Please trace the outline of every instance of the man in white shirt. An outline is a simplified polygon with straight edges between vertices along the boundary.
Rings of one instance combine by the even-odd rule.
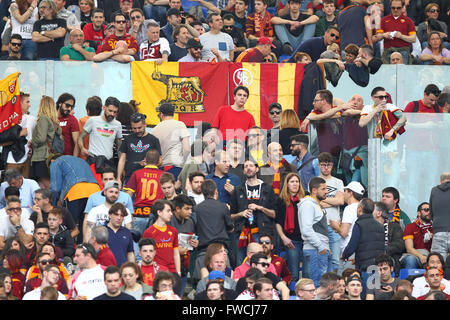
[[[6,170],[13,168],[17,169],[25,178],[29,178],[29,162],[27,162],[30,144],[31,144],[32,134],[34,128],[36,124],[36,120],[34,116],[30,115],[28,111],[31,106],[29,93],[20,92],[20,97],[22,112],[22,117],[19,124],[22,128],[27,130],[26,137],[27,142],[25,145],[25,152],[24,156],[20,159],[16,160],[13,156],[12,150],[8,152]],[[5,146],[4,147],[4,151],[9,149]]]
[[[45,288],[50,286],[52,287],[56,285],[60,278],[60,272],[59,268],[55,265],[51,264],[47,264],[44,269],[42,275],[42,281],[41,286],[27,293],[23,296],[22,300],[40,300],[41,296],[41,291]],[[65,296],[60,292],[58,290],[58,300],[66,300]]]
[[[91,236],[91,231],[94,226],[98,226],[105,225],[109,220],[109,210],[113,204],[117,201],[119,195],[120,189],[120,184],[116,181],[108,181],[105,185],[103,192],[105,197],[105,203],[98,206],[92,208],[86,216],[83,225],[83,236],[84,242],[88,242]],[[127,208],[127,213],[128,213],[123,222],[123,226],[124,226],[131,230],[132,226],[132,219],[130,211]]]
[[[140,44],[139,52],[140,60],[143,61],[156,61],[157,64],[160,64],[164,61],[168,61],[168,58],[171,52],[169,42],[166,38],[160,37],[160,26],[154,21],[150,21],[147,25],[147,29],[146,33],[147,37],[147,40]]]
[[[151,132],[155,137],[159,139],[162,153],[162,166],[171,166],[173,167],[166,171],[173,174],[176,180],[191,150],[190,143],[190,134],[186,126],[182,121],[174,120],[175,107],[169,103],[164,103],[159,106],[159,116],[161,121]]]
[[[80,269],[80,271],[76,272],[72,278],[72,285],[68,297],[77,300],[91,300],[96,297],[105,293],[106,291],[106,286],[104,282],[104,269],[107,267],[103,267],[96,262],[97,255],[93,246],[88,243],[84,243],[77,246],[74,256],[73,261]]]
[[[340,206],[344,204],[344,185],[342,180],[332,176],[331,173],[333,166],[333,157],[329,152],[324,152],[319,154],[318,158],[320,173],[320,177],[326,181],[327,191],[326,199],[319,203],[326,213],[328,223],[329,243],[332,256],[329,262],[327,271],[329,272],[338,270],[340,262],[340,245],[341,239],[340,235],[333,230],[330,225],[330,220],[340,220]]]
[[[341,223],[335,220],[330,220],[329,222],[332,229],[341,236],[341,253],[343,252],[350,240],[354,224],[357,219],[357,210],[359,202],[363,197],[365,190],[363,186],[359,182],[353,181],[344,187],[344,200],[347,205],[344,210]],[[352,267],[349,265],[340,263],[339,269],[339,273],[343,271],[346,267]]]
[[[28,219],[25,215],[22,216],[21,202],[19,198],[14,196],[10,196],[7,201],[6,210],[7,215],[0,218],[0,250],[4,248],[5,242],[9,237],[17,235],[25,246],[29,244],[33,241],[34,225],[32,221]]]
[[[34,194],[36,190],[40,188],[38,183],[34,180],[24,178],[22,174],[16,169],[10,169],[5,171],[5,181],[0,186],[0,208],[4,208],[6,206],[5,197],[5,189],[10,186],[18,188],[20,193],[20,197],[21,203],[23,207],[34,206]]]

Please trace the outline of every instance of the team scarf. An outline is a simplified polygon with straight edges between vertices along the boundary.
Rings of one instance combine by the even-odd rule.
[[[283,157],[282,161],[277,164],[273,165],[269,160],[268,164],[269,166],[274,168],[275,172],[275,173],[273,177],[273,181],[272,185],[274,192],[277,196],[280,194],[281,185],[281,181],[280,170],[286,161]]]
[[[244,225],[240,234],[238,244],[238,248],[245,247],[247,247],[249,243],[254,242],[255,240],[253,235],[259,232],[259,228],[257,227],[251,228],[247,227]]]
[[[423,222],[418,216],[414,222],[418,227],[422,235],[424,235],[429,232],[433,232],[431,231],[432,227],[432,222],[428,223]]]
[[[265,26],[271,24],[270,20],[271,18],[271,16],[267,10],[264,15],[264,17],[261,17],[261,15],[255,12],[254,29],[255,27],[255,36],[259,37],[263,37],[266,36],[265,33]]]
[[[377,113],[376,117],[376,121],[377,123],[375,129],[374,136],[377,138],[383,138],[386,133],[391,130],[398,120],[391,111],[385,110],[384,109],[379,118]],[[396,130],[392,136],[389,140],[394,140],[397,134],[401,134],[405,132],[404,126],[403,126]]]
[[[400,223],[400,209],[398,205],[394,210],[392,220],[392,222],[395,222]]]
[[[294,196],[290,196],[290,201],[289,206],[286,207],[286,216],[285,220],[284,229],[288,234],[292,234],[294,232],[295,224],[295,208],[294,208],[300,200],[299,200],[298,196],[292,197]]]

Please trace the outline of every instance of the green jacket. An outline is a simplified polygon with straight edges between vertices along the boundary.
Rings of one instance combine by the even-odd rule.
[[[47,140],[51,143],[54,137],[56,131],[55,126],[52,122],[49,117],[45,116],[41,116],[37,121],[34,129],[32,135],[32,147],[33,153],[31,158],[31,162],[44,161],[47,159],[49,150]],[[61,134],[62,130],[58,125],[57,129],[59,134]]]
[[[153,287],[148,285],[144,283],[139,281],[138,283],[142,286],[143,291],[141,299],[148,295],[152,295],[153,293]],[[123,292],[125,292],[125,286],[123,286],[119,289]]]

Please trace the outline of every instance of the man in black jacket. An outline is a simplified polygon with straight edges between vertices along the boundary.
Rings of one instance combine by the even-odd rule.
[[[403,232],[399,223],[395,222],[389,222],[388,217],[388,211],[387,207],[384,203],[380,202],[375,202],[375,208],[373,214],[374,219],[380,223],[384,228],[385,234],[386,248],[386,252],[394,261],[394,271],[398,277],[401,266],[399,260],[402,255],[406,250],[403,238]]]
[[[275,226],[274,219],[275,217],[276,197],[273,190],[272,185],[268,184],[257,178],[259,168],[256,162],[251,159],[246,159],[244,163],[244,174],[247,181],[234,189],[236,190],[231,194],[230,207],[231,217],[234,222],[235,230],[233,237],[233,247],[236,259],[236,265],[240,265],[245,257],[246,254],[245,249],[248,243],[259,240],[259,233],[266,233],[275,236]]]

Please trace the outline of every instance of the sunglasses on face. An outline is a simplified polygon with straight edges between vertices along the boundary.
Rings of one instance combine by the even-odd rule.
[[[380,99],[386,99],[386,100],[390,97],[387,95],[382,95],[378,96],[374,96],[375,98]]]
[[[332,33],[331,32],[330,36],[335,38],[337,41],[339,39],[339,35]]]
[[[441,12],[437,9],[432,9],[428,11],[431,13],[437,13]]]
[[[233,29],[234,26],[230,25],[231,26],[223,26],[224,29]]]
[[[115,21],[115,23],[122,24],[126,24],[126,20],[118,20],[120,21]]]
[[[14,46],[19,47],[23,44],[22,43],[14,42],[9,43],[12,45],[10,46]]]
[[[39,263],[43,265],[46,265],[52,263],[52,260],[41,260]]]
[[[391,7],[392,10],[398,10],[402,9],[402,7]]]
[[[420,210],[427,212],[431,211],[430,210],[430,208],[423,208]]]
[[[269,263],[265,262],[258,262],[257,264],[261,265],[263,267],[269,267]]]
[[[270,240],[259,240],[259,244],[267,244],[267,245],[271,244]]]
[[[140,18],[142,17],[138,16],[132,16],[131,18],[130,16],[131,20],[141,19]]]
[[[74,108],[74,105],[69,104],[67,103],[63,103],[66,107],[73,108]]]
[[[269,113],[272,115],[277,115],[281,114],[281,111],[270,111]]]

